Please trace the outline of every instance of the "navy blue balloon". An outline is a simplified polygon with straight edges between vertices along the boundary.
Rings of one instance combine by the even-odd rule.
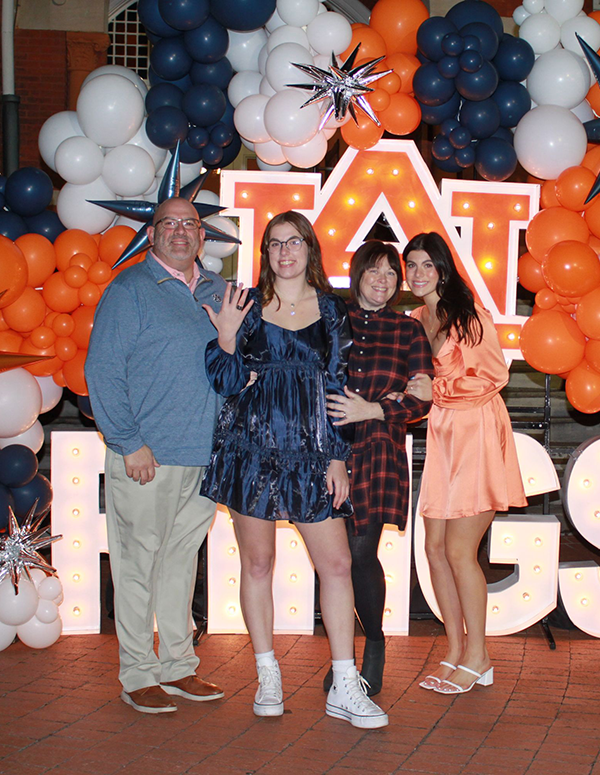
[[[452,157],[454,149],[449,140],[446,136],[439,134],[434,139],[432,145],[432,155],[434,159],[444,161]]]
[[[467,100],[463,101],[460,114],[460,124],[469,131],[473,138],[477,139],[488,138],[497,130],[500,124],[500,111],[493,99],[489,98],[486,100],[474,102]]]
[[[233,128],[234,128],[234,113],[235,109],[229,100],[225,92],[226,102],[226,108],[224,113],[220,120],[223,123],[225,123]]]
[[[201,63],[210,63],[215,62],[223,58],[228,50],[229,40],[227,29],[216,20],[213,16],[209,16],[207,20],[199,27],[184,33],[184,41],[187,51],[194,60]]]
[[[90,400],[88,396],[77,395],[77,405],[80,412],[86,417],[91,420],[94,420],[93,410],[92,409]]]
[[[52,181],[46,172],[34,167],[24,167],[12,173],[7,180],[4,193],[6,205],[13,212],[23,217],[28,217],[38,214],[47,208],[52,200],[53,190]]]
[[[457,33],[457,29],[455,25],[445,17],[437,16],[433,16],[424,21],[419,27],[417,31],[417,45],[420,52],[431,61],[437,62],[444,56],[444,52],[442,48],[442,41],[449,33]]]
[[[150,42],[154,44],[155,43],[162,38],[161,37],[161,36],[155,34],[146,28],[145,32],[147,37]],[[173,29],[173,34],[179,34],[179,31]]]
[[[505,127],[516,127],[520,120],[531,108],[531,99],[526,87],[519,83],[510,81],[501,81],[498,86],[492,97],[498,106],[500,111],[500,126]]]
[[[446,14],[446,18],[452,21],[460,31],[465,26],[473,22],[482,22],[489,25],[496,33],[500,39],[503,33],[503,24],[500,14],[490,5],[482,0],[463,0],[459,4],[452,6]]]
[[[488,138],[479,143],[476,150],[475,167],[478,173],[485,179],[491,181],[501,181],[505,180],[512,175],[516,168],[517,164],[517,157],[514,148],[507,142],[498,138]]]
[[[0,235],[4,236],[14,241],[27,232],[27,228],[24,219],[15,213],[4,211],[0,211]]]
[[[158,0],[139,0],[137,8],[138,15],[141,22],[147,31],[161,38],[174,37],[180,34],[180,31],[172,27],[164,20],[159,11]]]
[[[464,50],[464,42],[462,36],[458,33],[453,32],[449,33],[442,39],[441,46],[443,53],[448,56],[458,56]]]
[[[5,197],[3,193],[0,193],[0,210],[4,208],[5,204]]]
[[[454,156],[452,156],[446,160],[435,160],[435,165],[443,171],[449,173],[455,173],[460,172],[461,168],[456,162]]]
[[[166,105],[175,107],[181,109],[183,100],[183,91],[173,84],[168,82],[162,82],[151,87],[146,96],[145,103],[147,112],[150,113],[158,108]]]
[[[475,148],[471,145],[464,148],[457,149],[454,154],[454,160],[459,167],[465,169],[473,165],[475,161]]]
[[[491,60],[495,56],[498,50],[500,37],[488,24],[480,22],[472,22],[461,29],[462,35],[475,35],[480,41],[481,46],[480,51],[486,60]]]
[[[504,34],[500,41],[498,51],[493,61],[501,80],[515,81],[519,82],[525,80],[531,71],[535,60],[535,55],[531,46],[526,40],[514,37],[508,34]]]
[[[202,83],[213,84],[224,90],[226,89],[234,74],[232,65],[227,57],[223,58],[215,62],[205,64],[194,61],[190,73],[191,79],[194,84]]]
[[[169,106],[159,107],[149,115],[146,122],[146,130],[149,140],[159,147],[165,149],[170,149],[175,147],[178,141],[182,142],[186,139],[188,130],[188,120],[186,114],[181,110],[177,108]]]
[[[28,233],[34,233],[42,235],[54,243],[59,234],[67,229],[60,220],[56,212],[50,210],[46,210],[41,213],[24,219],[26,228]]]
[[[37,473],[29,483],[22,487],[10,489],[15,503],[14,509],[16,517],[24,518],[37,499],[38,503],[35,512],[36,516],[40,514],[50,506],[52,499],[52,488],[48,479],[41,474]]]
[[[222,90],[218,87],[211,84],[198,84],[191,87],[184,96],[182,108],[191,123],[197,126],[211,126],[219,121],[225,112],[226,106],[225,96]]]
[[[449,141],[455,150],[464,148],[470,145],[472,138],[470,131],[465,126],[460,126],[454,129],[453,129],[449,136]]]
[[[438,72],[444,77],[449,79],[457,76],[460,70],[460,67],[458,58],[453,56],[445,56],[437,62],[437,66]]]
[[[504,127],[500,127],[490,136],[502,139],[508,142],[512,145],[514,144],[514,136],[510,129]]]
[[[8,510],[9,506],[14,510],[14,499],[8,488],[1,484],[0,485],[0,530],[3,530],[7,528],[9,519],[9,514]]]
[[[195,149],[191,147],[186,138],[186,140],[179,145],[180,163],[191,164],[197,163],[202,160],[203,154],[203,150]]]
[[[465,51],[458,57],[458,61],[460,69],[470,73],[478,71],[482,67],[484,60],[482,55],[478,50],[470,49]]]
[[[20,444],[12,444],[0,449],[0,483],[10,488],[17,487],[22,487],[30,482],[37,473],[38,469],[38,461],[36,455],[30,448]]]
[[[273,14],[276,7],[276,0],[211,0],[211,12],[224,27],[236,31],[250,31],[263,27]]]
[[[464,35],[463,38],[463,42],[464,50],[472,50],[481,51],[481,43],[478,37],[474,35]]]
[[[454,118],[450,119],[447,119],[441,123],[440,128],[440,133],[448,137],[453,130],[460,125],[459,121]]]
[[[197,150],[204,148],[208,143],[211,138],[207,129],[203,127],[197,127],[193,126],[188,129],[187,142],[190,147]]]
[[[457,91],[466,99],[476,101],[480,101],[488,98],[493,94],[497,87],[499,82],[497,71],[490,62],[484,61],[483,65],[477,72],[469,73],[462,70],[456,78],[454,82]]]
[[[158,9],[161,16],[166,23],[175,29],[183,31],[193,29],[199,26],[205,21],[209,14],[210,8],[209,0],[158,0]]]
[[[0,174],[0,193],[4,193],[6,185],[7,179],[8,178],[4,175]]]
[[[415,96],[421,103],[429,106],[436,107],[441,105],[451,99],[455,91],[454,82],[441,76],[435,63],[420,66],[415,73],[413,81],[413,88]]]
[[[219,166],[221,164],[223,157],[224,149],[211,142],[209,142],[203,150],[203,159],[206,165],[213,167]]]
[[[232,163],[237,157],[241,149],[242,142],[239,136],[236,132],[232,141],[228,146],[221,150],[222,154],[220,161],[215,164],[208,163],[205,157],[204,164],[207,168],[212,169],[219,167],[225,167]]]
[[[460,95],[455,91],[450,100],[438,106],[428,106],[420,103],[422,117],[422,121],[427,124],[434,125],[440,124],[446,120],[455,117],[458,111],[461,102]]]
[[[425,56],[418,50],[417,49],[416,56],[417,58],[421,64],[429,64],[431,60],[430,60]]]
[[[190,70],[193,63],[192,58],[186,48],[182,37],[161,39],[152,48],[150,60],[153,69],[158,76],[167,81],[176,81],[184,77]]]
[[[234,130],[229,125],[219,122],[210,129],[210,141],[219,147],[224,148],[232,142],[234,135]]]
[[[163,78],[157,75],[151,66],[149,69],[149,80],[152,87],[160,83],[169,83],[179,88],[184,93],[191,87],[192,83],[189,73],[182,78],[171,81]]]

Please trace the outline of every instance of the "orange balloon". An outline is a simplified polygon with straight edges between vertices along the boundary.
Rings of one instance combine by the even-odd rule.
[[[71,335],[72,339],[80,349],[87,349],[93,325],[95,310],[93,307],[83,306],[73,312],[72,317],[74,325],[74,329]]]
[[[411,133],[416,130],[421,121],[421,108],[414,98],[407,94],[401,92],[391,95],[389,107],[379,112],[378,116],[385,130],[391,134],[398,135],[406,135]]]
[[[22,293],[15,302],[4,308],[3,312],[5,321],[14,331],[23,332],[29,332],[41,325],[44,321],[46,313],[46,305],[40,292],[30,287],[25,287]]]
[[[380,34],[367,25],[358,23],[352,24],[352,35],[351,42],[346,50],[340,55],[339,59],[344,63],[359,43],[360,45],[357,58],[372,60],[387,55],[386,46],[384,41]]]
[[[75,322],[70,314],[63,313],[56,313],[56,317],[52,322],[52,328],[55,334],[59,337],[69,337],[75,329]]]
[[[98,286],[94,283],[87,281],[79,290],[79,299],[82,304],[87,306],[94,307],[98,304],[101,296],[101,292]]]
[[[536,293],[542,290],[547,289],[547,285],[542,273],[542,269],[541,264],[534,259],[529,253],[525,253],[519,258],[518,267],[518,280],[525,289],[531,292]]]
[[[69,337],[57,337],[55,344],[56,355],[64,362],[73,359],[77,353],[78,348],[75,342]]]
[[[600,339],[600,288],[597,288],[582,297],[577,306],[576,317],[577,324],[585,336],[594,339]]]
[[[78,253],[71,257],[69,261],[69,267],[73,267],[76,266],[84,268],[87,272],[93,263],[94,263],[91,258],[87,255],[82,253]]]
[[[18,353],[23,343],[23,339],[21,335],[13,331],[8,330],[0,332],[0,351],[5,352]]]
[[[537,292],[535,298],[535,304],[542,310],[548,310],[557,306],[557,298],[555,294],[552,290],[546,288]]]
[[[82,266],[69,266],[63,273],[64,280],[66,284],[73,288],[81,288],[88,280],[88,273]]]
[[[373,8],[370,19],[370,27],[378,32],[386,44],[388,54],[399,52],[415,54],[417,50],[416,35],[418,27],[429,17],[429,12],[420,0],[379,0]]]
[[[560,203],[557,198],[555,190],[555,180],[548,180],[543,182],[540,193],[540,203],[543,209],[555,206],[560,206]]]
[[[53,373],[52,377],[56,384],[61,387],[65,388],[67,385],[63,375],[62,366],[59,370]]]
[[[36,347],[43,349],[48,348],[55,344],[56,339],[56,335],[51,328],[43,325],[34,329],[29,336],[29,341]]]
[[[358,126],[352,119],[343,125],[340,131],[344,140],[349,146],[362,150],[370,148],[376,144],[382,137],[384,130],[383,126],[378,126],[361,111],[357,111]]]
[[[589,204],[584,213],[585,220],[589,228],[593,235],[600,238],[600,200],[597,195]]]
[[[58,317],[59,313],[55,311],[50,311],[49,313],[48,311],[44,320],[44,324],[47,326],[52,327],[55,320]]]
[[[584,243],[567,240],[553,246],[542,263],[543,274],[549,287],[559,295],[570,297],[565,300],[566,304],[573,304],[573,297],[577,297],[588,293],[600,285],[600,260],[592,247]]]
[[[589,236],[589,228],[584,219],[576,213],[561,207],[550,207],[536,214],[527,227],[526,236],[526,242],[529,253],[541,263],[551,247],[560,242],[567,240],[572,240],[587,243]]]
[[[87,354],[87,350],[79,350],[74,358],[64,363],[62,367],[63,376],[67,386],[71,391],[79,395],[88,395],[88,391],[84,373],[84,367]]]
[[[557,177],[555,192],[559,204],[571,210],[579,212],[590,207],[594,200],[585,205],[585,200],[590,192],[595,181],[595,177],[591,170],[581,166],[575,166],[566,169]]]
[[[588,151],[585,156],[581,164],[581,166],[585,167],[591,170],[594,175],[598,175],[600,172],[600,146],[595,146]]]
[[[382,63],[386,69],[392,68],[395,74],[399,76],[401,82],[400,91],[412,94],[413,90],[413,80],[415,72],[421,64],[415,55],[404,53],[394,53],[387,57]],[[376,82],[379,87],[384,88],[380,81]]]
[[[45,237],[41,235],[33,233],[29,233],[18,238],[15,243],[21,250],[27,262],[28,268],[28,285],[35,288],[41,286],[45,281],[56,269],[56,257],[53,244]]]
[[[12,240],[0,235],[0,308],[4,308],[11,304],[20,296],[28,281],[28,267],[25,257],[19,248]]]
[[[5,322],[3,314],[1,310],[0,311],[0,332],[8,330],[10,328],[6,322]]]
[[[589,339],[586,344],[585,353],[585,360],[595,369],[600,372],[600,340],[593,339]]]
[[[56,357],[51,357],[46,360],[42,360],[23,367],[35,376],[51,376],[56,370],[62,366],[62,362]],[[44,349],[36,347],[31,341],[30,337],[24,341],[20,351],[23,354],[37,355],[42,356],[55,356],[55,352],[54,345]]]
[[[88,277],[90,281],[99,285],[104,284],[109,282],[112,276],[112,270],[110,264],[102,261],[97,261],[92,265],[88,271]]]
[[[377,88],[374,91],[366,96],[367,101],[376,112],[383,110],[389,106],[390,102],[390,94],[383,89]]]
[[[600,114],[600,88],[596,81],[592,86],[588,92],[586,96],[587,101],[595,114],[598,115]]]
[[[544,310],[528,319],[522,329],[520,337],[520,345],[525,360],[535,369],[542,372],[553,374],[559,374],[573,369],[583,358],[585,347],[585,338],[577,324],[571,317],[562,311],[554,310]]]
[[[111,266],[115,263],[134,237],[136,233],[133,229],[127,226],[120,225],[111,228],[100,236],[99,251],[99,256],[101,260],[107,263]]]
[[[54,247],[57,260],[57,267],[61,272],[68,267],[71,257],[79,253],[84,253],[94,260],[98,257],[98,246],[94,238],[85,231],[78,229],[70,229],[59,234],[54,243]]]
[[[569,401],[575,409],[581,412],[591,414],[600,411],[600,373],[584,361],[573,369],[567,378],[565,387],[567,397]]]
[[[47,305],[52,309],[58,312],[70,312],[77,308],[80,303],[77,289],[70,287],[65,281],[62,272],[56,272],[48,278],[44,284],[42,292]]]

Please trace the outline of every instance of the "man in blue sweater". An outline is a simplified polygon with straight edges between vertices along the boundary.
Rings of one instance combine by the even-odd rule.
[[[121,699],[142,713],[176,712],[175,694],[198,702],[223,697],[221,688],[201,680],[196,674],[199,661],[193,649],[191,607],[198,552],[214,516],[214,503],[198,494],[205,465],[208,461],[220,401],[207,382],[204,364],[205,346],[216,334],[202,304],[219,311],[226,284],[221,276],[203,269],[197,258],[205,237],[196,210],[186,199],[171,198],[159,206],[148,234],[152,248],[144,261],[125,270],[109,285],[98,306],[85,369],[94,416],[107,444],[105,475],[108,540],[115,591],[115,621],[119,644]],[[154,652],[154,615],[159,632],[159,655]]]

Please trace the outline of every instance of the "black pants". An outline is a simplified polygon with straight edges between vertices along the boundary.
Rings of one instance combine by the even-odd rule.
[[[352,559],[352,578],[354,590],[356,612],[366,636],[369,640],[379,641],[384,639],[382,624],[385,600],[385,578],[383,569],[377,557],[377,551],[383,527],[382,524],[369,525],[366,534],[357,536],[352,534],[351,521],[347,520],[349,542]]]

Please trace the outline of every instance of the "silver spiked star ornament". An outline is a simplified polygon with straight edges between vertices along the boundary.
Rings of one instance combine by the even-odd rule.
[[[359,107],[376,125],[380,127],[380,122],[364,95],[374,91],[369,84],[394,71],[390,69],[382,72],[373,73],[374,68],[386,57],[380,57],[365,63],[357,67],[353,67],[360,45],[359,44],[340,68],[334,53],[328,71],[313,65],[293,63],[297,68],[314,79],[312,84],[287,84],[288,87],[303,89],[316,93],[300,107],[304,107],[328,99],[329,104],[321,119],[319,132],[333,114],[336,121],[342,121],[348,111],[357,124],[355,105]]]
[[[62,535],[54,536],[49,535],[49,527],[39,528],[48,511],[48,508],[39,516],[35,518],[37,499],[27,514],[21,527],[9,505],[9,514],[8,533],[0,536],[0,583],[9,576],[17,593],[22,573],[31,581],[30,568],[38,568],[50,575],[54,574],[55,570],[38,551],[58,540],[62,539]]]

